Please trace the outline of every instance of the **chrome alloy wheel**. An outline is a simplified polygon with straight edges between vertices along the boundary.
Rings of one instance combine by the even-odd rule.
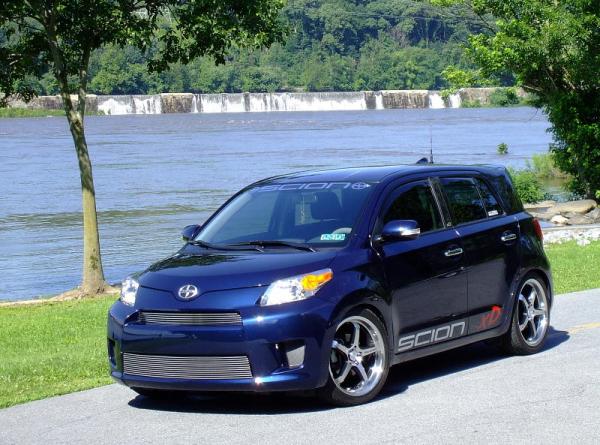
[[[332,345],[329,369],[330,375],[337,388],[346,394],[357,397],[367,394],[377,386],[381,379],[384,371],[386,350],[382,334],[373,322],[361,316],[350,316],[338,325]]]
[[[544,288],[537,279],[529,278],[522,286],[518,298],[518,324],[520,332],[526,344],[533,347],[538,345],[543,339],[547,330],[549,317],[547,296]]]

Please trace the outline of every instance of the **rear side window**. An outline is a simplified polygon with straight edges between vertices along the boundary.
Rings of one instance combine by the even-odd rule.
[[[393,220],[414,220],[418,223],[422,233],[443,228],[443,224],[430,187],[427,183],[418,183],[403,192],[395,199],[387,210],[384,215],[384,224]]]
[[[486,212],[488,217],[493,217],[504,213],[502,208],[486,183],[477,177],[476,181],[483,200]]]
[[[468,178],[442,178],[441,182],[447,198],[454,225],[474,221],[486,218],[487,214],[483,203],[480,196],[479,192],[472,179]]]

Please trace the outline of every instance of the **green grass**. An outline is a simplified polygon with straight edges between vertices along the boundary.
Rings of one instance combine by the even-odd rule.
[[[117,297],[113,295],[92,299],[18,306],[0,307],[0,408],[24,402],[86,389],[110,383],[106,352],[106,330],[107,310]]]
[[[593,288],[600,288],[600,241],[596,241],[586,246],[579,246],[573,241],[562,244],[554,244],[546,246],[545,250],[551,263],[554,280],[554,292],[557,294]]]
[[[0,108],[0,118],[13,118],[36,117],[61,116],[65,116],[65,112],[62,110],[53,110],[37,109],[15,108]]]
[[[116,298],[113,294],[94,299],[18,306],[0,307],[0,408],[24,402],[86,389],[110,383],[106,353],[106,317],[108,308]],[[557,294],[592,288],[600,288],[600,242],[594,242],[587,246],[578,246],[574,241],[563,244],[546,246],[546,251],[553,268],[555,290]]]

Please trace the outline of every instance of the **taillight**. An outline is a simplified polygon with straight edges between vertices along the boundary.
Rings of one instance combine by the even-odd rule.
[[[541,241],[543,241],[544,236],[543,233],[541,226],[537,218],[534,218],[533,221],[534,229],[537,236],[540,240]]]

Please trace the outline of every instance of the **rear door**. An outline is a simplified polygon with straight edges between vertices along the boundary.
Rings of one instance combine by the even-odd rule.
[[[468,310],[472,317],[469,326],[469,334],[493,328],[501,323],[503,310],[507,305],[511,284],[518,269],[519,224],[516,218],[506,213],[489,184],[481,177],[464,177],[440,178],[441,183],[450,213],[451,222],[460,236],[465,254],[468,282]]]
[[[463,265],[463,256],[460,238],[454,229],[446,227],[430,182],[425,180],[404,185],[393,191],[385,202],[381,212],[374,233],[375,237],[386,222],[394,220],[416,220],[421,230],[420,236],[413,240],[403,240],[385,243],[379,247],[387,280],[393,299],[394,326],[398,327],[400,342],[397,352],[401,352],[466,334],[465,323],[455,327],[451,335],[444,329],[437,337],[431,328],[464,316],[467,310],[467,283]]]

